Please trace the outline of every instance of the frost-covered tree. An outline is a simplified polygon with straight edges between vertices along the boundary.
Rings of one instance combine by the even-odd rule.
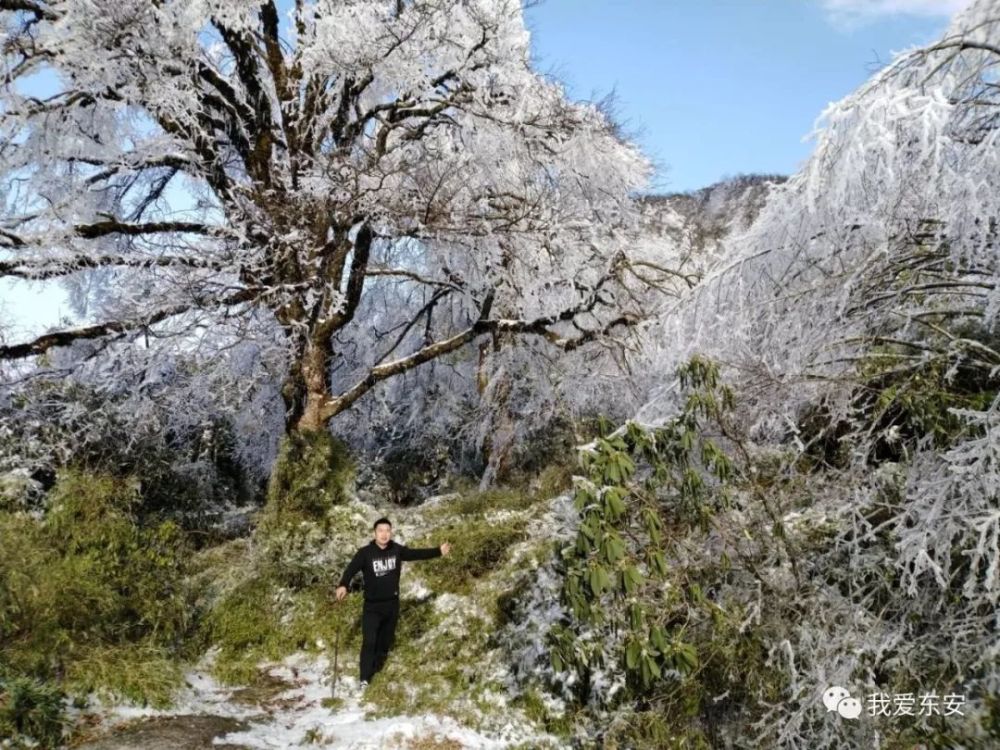
[[[739,632],[759,626],[769,675],[780,675],[780,701],[763,689],[737,705],[734,745],[815,748],[873,745],[894,732],[901,744],[978,748],[996,743],[994,698],[1000,684],[995,612],[1000,596],[1000,507],[997,412],[1000,407],[1000,259],[996,218],[1000,215],[1000,2],[979,0],[957,15],[940,41],[901,54],[855,93],[830,106],[819,121],[816,150],[803,170],[774,191],[750,229],[730,239],[724,260],[664,315],[657,370],[666,371],[695,351],[719,361],[735,391],[739,426],[726,434],[726,447],[748,467],[733,511],[715,517],[713,534],[682,534],[673,566],[691,580],[706,571],[724,609],[749,613]],[[823,691],[833,683],[873,693],[929,689],[966,695],[965,714],[937,727],[929,716],[903,728],[826,721],[817,707]],[[676,382],[669,382],[640,415],[644,422],[666,422],[685,405]],[[723,576],[713,570],[722,547],[732,559],[747,558]],[[734,543],[746,530],[755,541]]]
[[[488,336],[538,336],[557,350],[572,350],[630,327],[644,314],[627,270],[635,222],[630,194],[645,181],[649,166],[634,147],[620,139],[599,106],[569,102],[560,87],[530,69],[529,39],[518,0],[326,0],[288,4],[234,0],[189,1],[2,0],[4,71],[0,132],[3,199],[0,217],[0,275],[69,281],[95,322],[0,345],[0,360],[21,361],[90,341],[63,365],[90,368],[97,386],[117,369],[96,364],[114,358],[125,368],[167,349],[211,365],[232,362],[231,347],[252,341],[262,360],[284,357],[280,377],[287,431],[319,431],[378,384]]]

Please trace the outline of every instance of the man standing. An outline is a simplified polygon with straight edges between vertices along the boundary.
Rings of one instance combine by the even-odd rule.
[[[399,613],[399,584],[402,562],[427,559],[450,554],[450,544],[444,543],[439,547],[411,549],[391,541],[392,525],[384,516],[374,523],[373,541],[358,550],[344,572],[336,591],[337,601],[343,600],[347,594],[347,586],[359,570],[363,573],[364,587],[364,601],[362,623],[363,638],[360,656],[360,678],[362,686],[366,686],[376,672],[381,669],[392,646]]]

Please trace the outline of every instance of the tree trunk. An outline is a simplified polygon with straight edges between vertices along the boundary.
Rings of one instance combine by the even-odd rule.
[[[323,417],[323,411],[330,399],[328,380],[328,373],[332,353],[328,345],[318,345],[312,344],[307,349],[302,368],[304,382],[306,390],[304,407],[295,429],[302,431],[317,431],[325,429],[328,419]]]
[[[333,353],[329,343],[318,344],[309,340],[298,360],[292,366],[282,390],[286,406],[286,434],[297,432],[315,432],[326,429],[329,418],[322,413],[331,400],[328,379],[328,375]]]

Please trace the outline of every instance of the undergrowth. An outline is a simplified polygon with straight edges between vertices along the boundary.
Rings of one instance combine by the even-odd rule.
[[[48,494],[45,513],[0,512],[0,661],[3,665],[0,705],[10,732],[46,746],[52,745],[57,719],[48,719],[57,705],[51,697],[59,693],[77,696],[94,693],[164,706],[180,682],[179,660],[185,657],[185,644],[192,627],[191,591],[185,580],[188,546],[181,530],[171,521],[140,525],[134,512],[140,500],[135,480],[64,470]]]

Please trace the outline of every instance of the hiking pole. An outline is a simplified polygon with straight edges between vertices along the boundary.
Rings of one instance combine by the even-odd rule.
[[[333,669],[333,677],[331,683],[331,699],[335,698],[336,686],[338,678],[339,666],[339,641],[341,626],[338,620],[335,630],[334,650]],[[335,606],[338,600],[335,600]]]
[[[334,666],[333,679],[331,685],[331,698],[335,698],[336,683],[337,685],[339,666],[339,648],[340,626],[338,622],[335,633],[334,652]]]

